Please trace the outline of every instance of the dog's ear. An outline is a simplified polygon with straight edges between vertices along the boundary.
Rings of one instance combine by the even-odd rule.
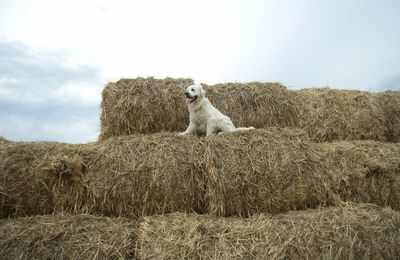
[[[206,92],[203,88],[203,87],[200,83],[201,89],[200,87],[200,92],[201,96],[205,96]]]

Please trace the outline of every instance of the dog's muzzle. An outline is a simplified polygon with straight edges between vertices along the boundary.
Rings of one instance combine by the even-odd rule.
[[[190,104],[197,100],[198,97],[196,96],[191,97],[189,93],[187,92],[185,92],[186,100],[186,104]]]

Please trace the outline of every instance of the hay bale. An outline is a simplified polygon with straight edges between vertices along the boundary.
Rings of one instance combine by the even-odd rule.
[[[2,144],[10,141],[8,141],[8,140],[0,136],[0,144]]]
[[[163,80],[151,78],[139,78],[135,79],[123,79],[115,83],[108,84],[103,92],[100,139],[105,139],[111,136],[127,135],[133,133],[150,133],[166,131],[175,132],[185,130],[189,122],[189,115],[183,93],[185,88],[194,82],[189,79],[174,79],[168,78]],[[296,110],[290,92],[283,86],[278,83],[259,83],[255,82],[242,84],[237,83],[219,84],[212,86],[205,86],[207,96],[214,105],[224,113],[231,117],[236,126],[243,126],[266,127],[277,126],[282,127],[293,126],[297,123]]]
[[[0,145],[0,207],[1,217],[52,213],[61,211],[100,214],[111,216],[141,216],[174,212],[187,212],[208,213],[218,216],[249,216],[260,212],[275,213],[335,204],[342,200],[361,202],[370,202],[399,209],[400,191],[400,144],[370,141],[354,142],[343,142],[323,144],[311,142],[303,130],[270,128],[240,133],[227,133],[210,137],[183,136],[167,133],[113,137],[103,141],[84,145],[74,145],[40,142],[36,143],[12,142]]]
[[[386,140],[394,142],[400,142],[400,91],[385,91],[387,92],[378,93],[377,96],[381,106],[386,114],[385,127],[386,125]]]
[[[104,217],[98,217],[87,215],[78,215],[58,214],[53,215],[30,217],[4,220],[0,222],[0,254],[3,259],[131,259],[135,258],[137,221],[120,218],[111,219]]]
[[[103,97],[101,106],[102,110],[101,115],[101,129],[100,140],[105,139],[111,136],[115,136],[128,135],[134,133],[151,133],[165,131],[173,132],[185,128],[188,118],[188,114],[184,100],[183,93],[187,86],[193,84],[193,80],[189,79],[176,79],[168,78],[164,79],[144,78],[138,78],[134,79],[122,79],[115,83],[108,84],[103,91]]]
[[[400,143],[395,143],[391,144],[373,141],[355,141],[351,142],[342,142],[323,144],[313,144],[321,153],[321,162],[331,174],[332,176],[341,177],[335,180],[336,185],[332,187],[335,193],[340,194],[340,197],[344,200],[356,202],[366,202],[373,203],[384,206],[388,206],[398,210],[400,209]]]
[[[248,216],[261,212],[276,213],[326,205],[334,205],[343,200],[358,202],[369,202],[384,206],[389,206],[395,209],[400,209],[400,143],[385,143],[374,141],[361,141],[330,143],[313,143],[292,131],[288,134],[277,131],[256,130],[251,132],[218,135],[207,139],[206,158],[207,166],[207,191],[206,195],[210,214],[218,216]]]
[[[87,204],[90,211],[108,215],[128,216],[132,215],[136,216],[158,214],[178,211],[189,212],[204,212],[206,205],[204,197],[206,182],[204,164],[204,139],[193,136],[179,137],[175,134],[162,133],[150,135],[141,135],[111,138],[101,142],[90,144],[85,148],[88,158],[88,169],[87,180],[90,185]]]
[[[85,190],[84,176],[86,173],[86,168],[79,155],[80,146],[48,142],[12,142],[0,144],[0,217],[23,215],[46,214],[62,211],[75,212],[79,212],[83,202]]]
[[[190,214],[171,214],[163,216],[157,216],[145,217],[138,230],[138,257],[144,259],[370,259],[398,259],[400,255],[400,213],[387,208],[383,209],[368,204],[362,205],[348,204],[337,207],[291,212],[274,216],[268,215],[256,215],[248,219],[236,218],[219,218]]]
[[[236,126],[253,126],[257,128],[276,127],[294,127],[305,129],[312,139],[319,142],[338,140],[361,140],[400,141],[400,92],[391,91],[375,94],[367,92],[348,90],[340,90],[325,88],[317,88],[294,91],[288,90],[279,83],[266,83],[252,82],[250,83],[231,83],[211,85],[204,85],[209,99],[216,107],[231,118]],[[183,90],[194,81],[190,79],[171,79],[137,78],[135,79],[122,79],[115,83],[108,84],[103,92],[100,139],[105,139],[111,136],[118,136],[136,133],[150,133],[166,131],[173,132],[182,131],[187,127],[189,114],[184,101]]]
[[[306,130],[311,139],[319,142],[337,140],[374,140],[387,141],[386,132],[387,130],[385,125],[386,115],[376,95],[368,92],[323,88],[321,89],[304,89],[296,92],[299,109],[299,123],[298,127]]]
[[[234,83],[218,84],[209,86],[205,86],[206,95],[210,100],[220,111],[229,116],[237,127],[244,126],[253,126],[257,128],[278,127],[293,127],[297,125],[297,109],[293,100],[291,91],[287,90],[284,86],[279,83],[269,83],[251,82],[249,83]]]
[[[209,211],[212,215],[221,216],[230,216],[234,215],[247,216],[262,212],[276,213],[291,210],[296,210],[323,205],[331,204],[336,200],[331,188],[333,177],[320,162],[321,158],[317,150],[310,146],[308,139],[302,131],[286,130],[282,132],[278,131],[255,130],[250,132],[224,134],[207,138],[207,149],[206,153],[207,169],[207,199],[209,203]]]

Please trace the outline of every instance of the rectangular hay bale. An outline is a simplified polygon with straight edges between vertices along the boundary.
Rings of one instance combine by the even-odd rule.
[[[162,216],[153,216],[145,217],[138,230],[138,256],[142,259],[398,259],[400,255],[400,212],[386,208],[382,209],[368,204],[347,204],[336,207],[324,208],[311,210],[295,211],[274,216],[258,214],[246,219],[240,218],[216,218],[211,216],[190,214],[175,213]]]
[[[150,133],[167,131],[171,132],[184,131],[189,123],[189,113],[185,101],[184,90],[194,82],[189,79],[171,79],[137,78],[135,79],[122,79],[115,83],[108,84],[103,91],[100,139],[105,139],[111,136],[117,136],[135,133]],[[224,113],[231,117],[235,126],[271,127],[276,126],[281,127],[294,126],[297,121],[295,107],[289,91],[279,83],[253,83],[235,83],[219,84],[211,86],[204,85],[206,95],[214,105]]]
[[[136,216],[158,214],[177,211],[190,212],[204,212],[206,207],[204,199],[205,187],[205,172],[203,160],[203,154],[204,138],[189,136],[178,137],[177,135],[168,133],[128,136],[125,137],[113,138],[86,146],[86,152],[89,158],[87,180],[90,185],[87,204],[89,212],[98,212],[108,215],[128,216],[132,215]]]
[[[260,212],[275,213],[335,204],[341,201],[370,202],[400,210],[400,144],[371,141],[361,141],[329,143],[312,143],[303,130],[270,128],[248,132],[226,133],[209,137],[183,136],[167,133],[113,137],[103,141],[81,145],[73,145],[45,142],[12,142],[0,143],[0,217],[46,214],[60,212],[104,214],[110,216],[141,216],[179,211],[186,212],[208,213],[217,216],[249,216]]]
[[[0,220],[0,255],[2,259],[136,259],[136,244],[138,221],[133,219],[99,217],[88,215],[55,214],[57,215],[49,215]]]
[[[243,133],[224,134],[207,138],[206,160],[207,164],[207,190],[206,194],[210,214],[218,216],[248,216],[260,212],[275,213],[327,205],[334,205],[342,200],[361,202],[370,202],[400,210],[400,143],[385,143],[374,141],[345,141],[334,143],[313,143],[292,132],[288,135],[278,131],[255,130],[251,132]]]
[[[75,145],[51,142],[9,142],[0,144],[0,217],[42,214],[48,214],[61,211],[76,212],[81,212],[86,190],[86,185],[84,180],[87,169],[81,157],[80,152],[82,145]]]
[[[350,141],[348,142],[339,142],[323,144],[313,144],[322,153],[323,163],[336,179],[335,184],[332,188],[334,192],[340,195],[341,199],[349,201],[373,203],[384,206],[389,206],[394,209],[400,210],[400,143],[385,143],[374,141]]]
[[[256,130],[248,133],[238,133],[217,135],[207,139],[207,157],[208,181],[206,197],[209,202],[209,211],[212,215],[223,216],[231,216],[235,215],[248,216],[260,212],[274,213],[334,203],[334,197],[330,188],[329,172],[321,167],[319,154],[310,146],[308,139],[302,131],[274,131]]]
[[[174,132],[180,129],[184,129],[187,123],[188,117],[183,93],[187,86],[193,84],[193,80],[189,79],[176,79],[168,78],[164,79],[144,78],[138,78],[134,79],[122,79],[114,83],[108,84],[104,89],[102,94],[101,113],[101,127],[100,140],[113,136],[127,135],[135,133],[150,133],[166,131]]]
[[[315,88],[311,89],[304,89],[296,91],[299,108],[299,128],[306,130],[311,139],[320,142],[338,140],[374,140],[387,141],[385,119],[386,121],[386,114],[376,94],[366,92],[351,90],[343,90],[324,88],[320,89]]]
[[[312,140],[321,142],[337,140],[374,140],[399,142],[400,136],[400,91],[390,91],[379,93],[373,93],[362,91],[319,88],[296,90],[289,90],[284,86],[278,83],[270,83],[250,82],[248,83],[228,83],[212,85],[203,85],[206,91],[206,95],[214,106],[231,118],[235,126],[240,127],[253,126],[257,128],[276,127],[294,127],[306,130]],[[183,93],[185,88],[194,82],[190,79],[171,79],[138,78],[134,79],[122,79],[115,83],[111,83],[106,86],[103,92],[100,139],[105,139],[111,136],[118,136],[136,133],[150,133],[167,131],[172,132],[184,131],[189,122],[189,115]]]

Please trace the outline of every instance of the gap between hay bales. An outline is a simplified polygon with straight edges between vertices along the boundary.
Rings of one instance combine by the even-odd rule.
[[[119,137],[85,145],[71,145],[52,143],[37,143],[11,142],[0,145],[0,207],[2,217],[56,213],[62,211],[77,213],[89,213],[110,216],[141,216],[174,212],[185,212],[208,213],[215,216],[249,216],[259,212],[274,213],[317,207],[323,205],[335,205],[342,200],[374,203],[400,210],[400,144],[368,141],[321,144],[310,142],[303,131],[272,128],[244,133],[233,133],[204,137],[187,136],[183,137],[168,133]]]

